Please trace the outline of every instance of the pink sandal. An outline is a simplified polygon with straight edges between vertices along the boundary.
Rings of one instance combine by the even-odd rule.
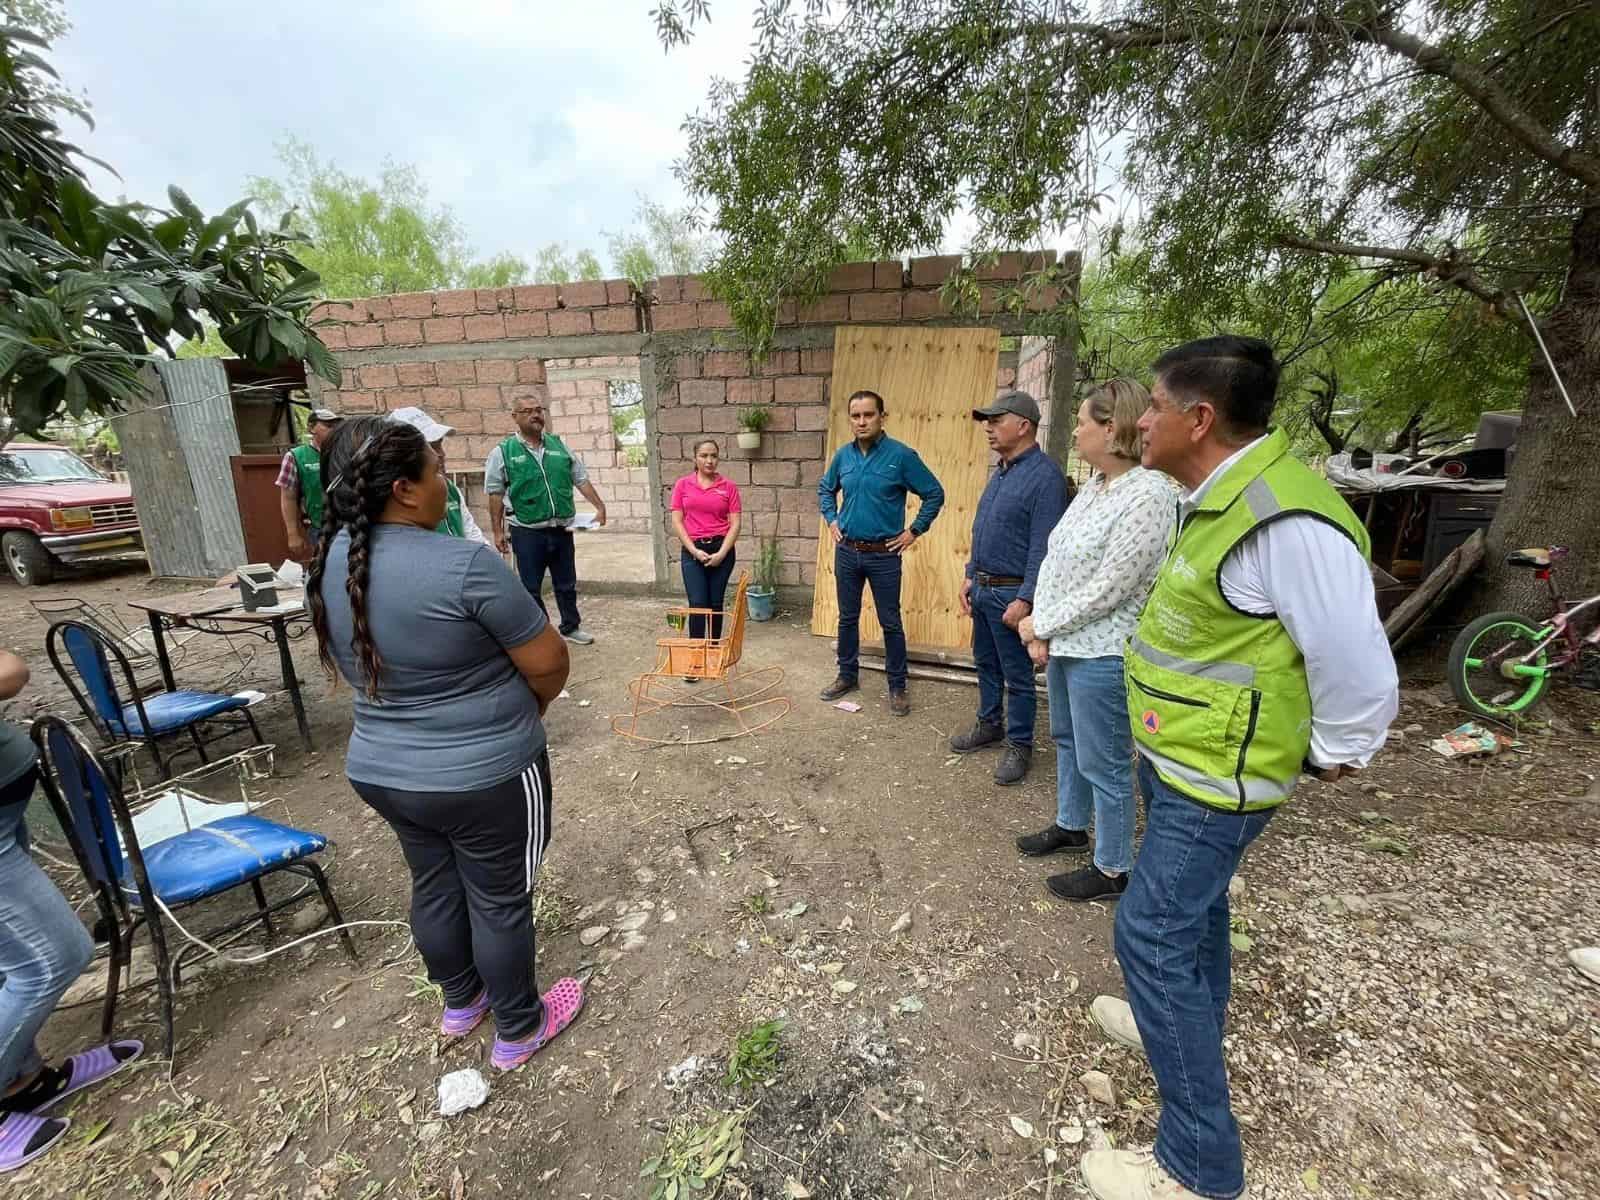
[[[551,1040],[571,1024],[583,1007],[585,996],[582,984],[576,978],[564,977],[540,997],[544,1007],[544,1020],[540,1031],[531,1038],[519,1041],[506,1041],[496,1036],[491,1055],[491,1065],[501,1070],[511,1070],[524,1064]]]

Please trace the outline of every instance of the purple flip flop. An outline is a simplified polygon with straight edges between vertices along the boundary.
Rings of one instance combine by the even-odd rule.
[[[0,1173],[6,1173],[20,1168],[45,1154],[66,1135],[70,1122],[65,1119],[54,1119],[13,1112],[0,1114]]]
[[[21,1114],[41,1114],[67,1097],[115,1074],[138,1059],[144,1050],[143,1043],[135,1038],[108,1043],[68,1057],[58,1067],[47,1066],[37,1079],[27,1087],[6,1098],[0,1110]]]
[[[460,1008],[444,1008],[440,1029],[441,1034],[446,1037],[459,1038],[471,1033],[483,1020],[489,1010],[489,1001],[484,990],[470,1005]]]
[[[584,1004],[585,996],[582,984],[575,978],[565,977],[560,979],[541,997],[544,1007],[544,1021],[539,1033],[528,1039],[514,1042],[495,1037],[491,1055],[491,1065],[501,1070],[511,1070],[524,1064],[540,1049],[572,1023]]]

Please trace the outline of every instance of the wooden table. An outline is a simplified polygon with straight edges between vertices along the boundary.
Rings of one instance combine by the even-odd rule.
[[[291,700],[299,732],[307,750],[314,748],[289,644],[288,624],[309,620],[301,588],[278,590],[279,605],[270,610],[250,612],[243,608],[239,591],[234,587],[215,587],[130,602],[129,606],[147,613],[156,655],[164,683],[169,690],[177,690],[164,637],[167,628],[187,627],[209,633],[247,633],[277,644],[283,685]]]

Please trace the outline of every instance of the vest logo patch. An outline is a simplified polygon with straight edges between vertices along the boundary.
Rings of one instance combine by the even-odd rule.
[[[1161,724],[1159,716],[1154,710],[1146,709],[1141,716],[1141,724],[1146,731],[1151,734],[1156,734],[1160,732]]]
[[[1180,552],[1173,556],[1168,567],[1172,573],[1190,583],[1197,582],[1198,574],[1192,566],[1187,561],[1184,555]]]

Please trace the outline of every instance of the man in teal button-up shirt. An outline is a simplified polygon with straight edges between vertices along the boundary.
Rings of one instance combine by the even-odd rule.
[[[914,450],[882,432],[886,413],[882,396],[867,389],[852,394],[847,406],[854,439],[837,451],[818,484],[819,507],[835,541],[835,575],[839,616],[837,641],[838,677],[820,696],[831,703],[858,687],[859,619],[864,585],[870,584],[879,622],[883,629],[891,713],[900,717],[910,713],[906,643],[900,610],[902,555],[930,527],[943,503],[945,492]],[[904,523],[907,493],[918,496],[922,504],[908,529]]]

